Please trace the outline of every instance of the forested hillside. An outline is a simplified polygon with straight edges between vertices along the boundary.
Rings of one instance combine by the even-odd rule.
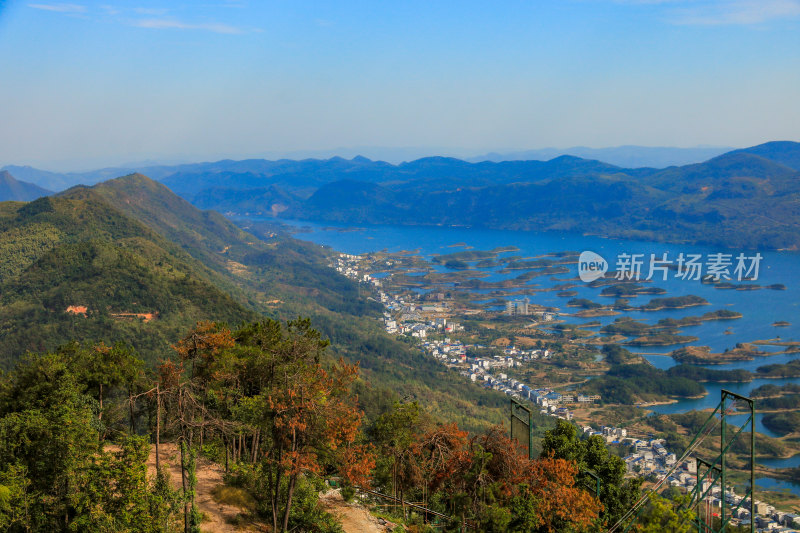
[[[166,358],[150,368],[126,345],[71,343],[48,354],[30,354],[10,373],[0,376],[0,528],[7,531],[156,532],[200,532],[209,517],[201,514],[197,493],[204,468],[214,465],[226,475],[214,488],[219,502],[235,502],[240,511],[230,526],[277,532],[342,533],[337,517],[323,510],[318,501],[318,492],[328,490],[324,480],[333,480],[349,500],[357,490],[375,489],[404,503],[389,513],[407,531],[428,531],[427,519],[406,505],[412,500],[440,514],[436,521],[448,531],[600,531],[617,522],[639,496],[639,479],[624,479],[624,461],[609,453],[601,436],[580,440],[575,425],[563,422],[543,436],[541,457],[530,459],[498,426],[470,435],[453,423],[442,424],[418,401],[396,401],[371,419],[365,417],[353,385],[358,376],[357,364],[325,363],[327,343],[306,319],[283,324],[267,319],[233,328],[217,323],[203,323],[182,335]],[[670,503],[654,495],[640,520],[642,533],[690,531],[690,511],[674,512]],[[168,473],[178,471],[177,484]]]
[[[327,253],[317,246],[284,236],[265,234],[263,239],[243,231],[215,212],[201,212],[159,184],[141,175],[131,175],[88,188],[81,187],[28,204],[0,203],[0,244],[4,253],[0,262],[0,303],[2,307],[0,364],[8,370],[27,351],[51,350],[71,340],[131,343],[150,364],[165,356],[181,332],[200,320],[221,320],[235,325],[262,315],[283,320],[306,316],[333,344],[329,353],[360,363],[363,380],[359,383],[369,417],[398,398],[411,397],[425,401],[436,416],[457,422],[472,431],[504,420],[505,397],[472,385],[446,371],[420,351],[385,334],[379,324],[380,306],[359,293],[359,286],[327,267]]]
[[[165,355],[178,334],[199,320],[219,319],[235,323],[255,318],[256,314],[207,281],[204,267],[180,249],[140,223],[112,208],[91,190],[77,188],[57,197],[46,197],[28,204],[0,203],[0,336],[0,364],[8,370],[26,351],[52,350],[70,340],[124,342],[131,344],[152,363]]]
[[[348,161],[336,158],[327,161],[267,162],[257,168],[253,162],[206,164],[164,178],[164,183],[196,205],[241,214],[247,213],[356,224],[452,225],[522,230],[565,230],[627,238],[703,243],[744,248],[795,248],[800,246],[800,163],[800,142],[773,142],[724,154],[702,163],[664,168],[625,168],[571,156],[561,156],[548,161],[467,162],[452,158],[432,157],[395,165],[358,158]]]

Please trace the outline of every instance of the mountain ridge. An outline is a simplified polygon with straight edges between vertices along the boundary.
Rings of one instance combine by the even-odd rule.
[[[359,174],[342,173],[339,180],[326,183],[307,196],[271,184],[272,189],[258,189],[262,210],[242,192],[244,209],[233,201],[235,186],[200,193],[204,207],[216,208],[215,197],[225,198],[224,210],[233,213],[251,213],[312,220],[358,224],[463,225],[499,229],[534,230],[561,230],[596,233],[614,237],[702,243],[730,247],[792,249],[800,247],[800,172],[788,165],[800,159],[800,143],[778,142],[719,155],[705,162],[677,167],[628,169],[571,156],[561,156],[550,161],[489,162],[471,163],[451,158],[433,157],[391,167],[383,179],[358,179]]]
[[[0,173],[0,202],[5,201],[30,201],[40,197],[52,194],[52,191],[45,189],[34,184],[18,180],[7,170],[2,170]]]
[[[139,222],[126,216],[106,203],[95,191],[77,186],[57,196],[44,197],[29,203],[3,202],[0,207],[0,335],[4,339],[0,350],[0,366],[8,368],[27,351],[51,350],[77,336],[87,341],[128,342],[152,362],[168,353],[178,334],[199,320],[219,319],[236,322],[253,319],[257,316],[213,285],[200,272],[203,268],[187,254]]]
[[[218,209],[230,214],[247,214],[354,223],[423,224],[448,224],[522,230],[564,230],[660,240],[717,244],[730,247],[800,248],[800,200],[800,142],[778,141],[731,151],[699,163],[663,168],[625,168],[599,161],[564,154],[547,161],[470,162],[450,157],[432,156],[394,165],[361,157],[293,160],[249,160],[181,165],[160,180],[186,200],[205,209]]]
[[[54,191],[59,191],[79,184],[92,185],[105,180],[135,172],[139,172],[159,181],[175,174],[222,173],[243,174],[250,173],[270,176],[279,173],[290,173],[300,164],[338,164],[354,166],[374,164],[386,167],[406,165],[413,162],[443,156],[417,157],[394,165],[378,159],[371,159],[358,154],[349,159],[337,156],[319,157],[260,159],[253,158],[240,160],[228,159],[205,162],[169,164],[128,164],[81,172],[58,172],[41,170],[29,166],[7,165],[0,170],[8,170],[16,177]],[[466,157],[462,158],[448,157],[448,159],[471,163],[488,162],[549,161],[564,155],[568,155],[584,159],[602,161],[621,168],[665,168],[670,166],[700,162],[734,149],[709,147],[685,148],[651,147],[629,145],[620,147],[595,149],[583,147],[563,149],[550,148],[517,152],[517,157]],[[690,158],[638,157],[616,158],[612,155],[618,151],[655,154],[663,151],[679,153],[684,152],[698,154]]]

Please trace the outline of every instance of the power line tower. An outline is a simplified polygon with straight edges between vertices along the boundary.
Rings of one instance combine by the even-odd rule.
[[[512,397],[510,400],[510,437],[512,441],[516,439],[520,446],[527,449],[528,458],[533,459],[533,450],[532,446],[533,440],[532,410]]]
[[[697,524],[699,533],[724,533],[729,522],[749,498],[750,506],[750,532],[755,533],[755,403],[753,399],[722,389],[720,403],[712,416],[720,412],[720,452],[714,461],[710,462],[697,458],[697,484],[691,494],[693,505],[697,506]],[[732,510],[728,510],[729,499],[727,473],[728,473],[727,457],[733,445],[748,426],[750,430],[750,459],[749,463],[750,477],[750,484],[746,493]],[[740,402],[747,405],[749,415],[746,421],[730,435],[727,420],[728,412]],[[708,509],[708,496],[715,494],[715,487],[719,489],[720,511],[720,525],[718,529],[714,529],[713,516],[709,513],[704,514],[700,510],[701,502],[705,502]],[[701,467],[705,467],[705,471],[701,477]]]
[[[697,483],[690,493],[690,508],[696,508],[698,533],[724,533],[729,522],[749,498],[750,506],[750,532],[755,533],[755,402],[750,398],[722,389],[720,402],[706,420],[679,459],[634,505],[616,524],[609,528],[609,533],[613,533],[619,530],[626,532],[636,524],[639,515],[644,510],[650,493],[658,493],[666,483],[668,477],[672,475],[719,426],[720,430],[720,450],[714,461],[709,462],[695,457],[698,461],[697,476]],[[728,501],[733,498],[733,494],[728,492],[728,464],[727,457],[733,445],[748,426],[750,430],[750,484],[746,493],[732,510],[728,510]],[[729,434],[728,418],[745,404],[750,415],[740,427]],[[708,499],[713,498],[714,492],[719,492],[720,510],[720,526],[715,528],[713,522],[713,513],[708,513]],[[707,507],[703,510],[699,509],[703,502]]]

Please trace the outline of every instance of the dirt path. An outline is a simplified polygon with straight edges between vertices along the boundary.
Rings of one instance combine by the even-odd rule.
[[[368,510],[362,506],[357,504],[345,502],[342,498],[339,490],[335,489],[320,495],[320,504],[322,508],[338,517],[342,524],[345,533],[382,533],[391,532],[396,525],[392,523],[376,517],[370,514]]]
[[[263,525],[248,523],[243,520],[243,524],[235,525],[238,516],[242,514],[243,510],[236,506],[217,503],[212,494],[214,488],[223,484],[223,470],[217,465],[202,458],[198,458],[197,473],[197,484],[195,500],[199,510],[205,516],[201,528],[202,532],[215,533],[267,531]],[[182,485],[181,481],[180,462],[179,452],[176,444],[160,444],[160,457],[162,468],[168,464],[170,477],[173,487],[180,489]],[[155,475],[155,447],[152,447],[147,465],[150,475]]]
[[[246,511],[236,506],[216,502],[212,492],[216,487],[224,484],[222,467],[198,457],[197,474],[197,483],[195,500],[199,510],[205,516],[200,529],[208,533],[249,532],[268,532],[266,525],[249,522],[240,516]],[[391,532],[396,525],[390,522],[375,517],[365,508],[358,504],[344,502],[338,489],[320,495],[320,504],[322,508],[336,515],[342,523],[345,533],[382,533]],[[172,486],[180,491],[181,485],[180,458],[177,446],[171,442],[160,445],[160,457],[162,468],[168,467]],[[152,447],[147,464],[149,475],[155,475],[155,447]],[[237,525],[237,521],[243,522]]]

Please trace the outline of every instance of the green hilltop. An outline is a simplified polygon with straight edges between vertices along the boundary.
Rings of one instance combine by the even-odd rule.
[[[130,344],[153,361],[167,353],[178,335],[199,320],[215,319],[238,322],[254,318],[256,314],[204,279],[202,265],[144,225],[112,208],[96,192],[83,188],[76,188],[56,197],[46,197],[27,204],[0,203],[0,306],[2,313],[0,324],[0,363],[7,368],[25,352],[50,350],[72,339],[113,342],[121,340]]]
[[[305,316],[332,342],[330,357],[360,362],[362,378],[359,391],[368,417],[404,397],[417,398],[429,405],[433,413],[469,429],[477,430],[504,419],[505,396],[470,385],[412,347],[384,333],[378,321],[382,307],[359,294],[359,286],[328,267],[328,251],[283,235],[259,236],[245,232],[216,212],[200,211],[155,181],[135,173],[90,187],[76,187],[53,197],[43,198],[30,203],[12,202],[0,203],[0,361],[0,368],[10,369],[26,351],[48,351],[75,339],[85,343],[122,341],[131,345],[151,364],[169,353],[173,344],[198,321],[214,320],[236,325],[265,316],[282,320]]]

